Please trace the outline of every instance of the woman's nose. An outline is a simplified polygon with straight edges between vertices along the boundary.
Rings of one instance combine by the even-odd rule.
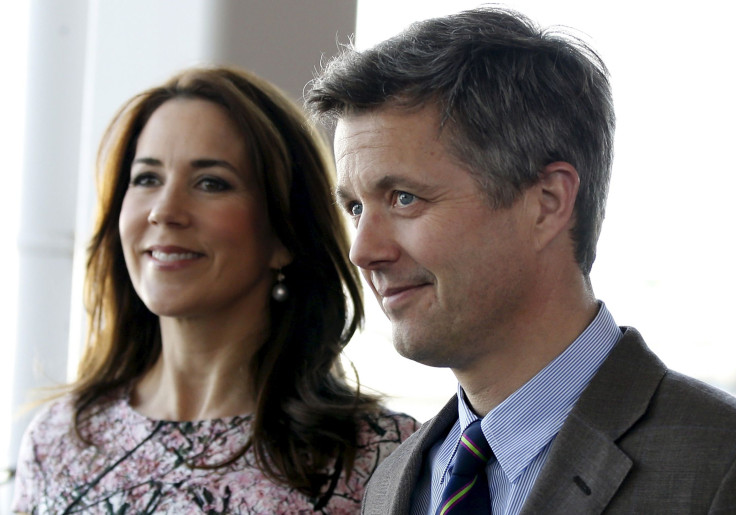
[[[191,221],[186,193],[174,184],[168,184],[161,188],[157,193],[148,215],[148,223],[155,225],[187,226]]]

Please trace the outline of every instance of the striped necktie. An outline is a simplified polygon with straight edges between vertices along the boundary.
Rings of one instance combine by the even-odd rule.
[[[461,437],[451,475],[443,493],[441,502],[435,515],[484,514],[491,514],[490,496],[485,468],[487,463],[492,456],[492,452],[488,443],[482,432],[480,420],[476,420],[467,427]]]

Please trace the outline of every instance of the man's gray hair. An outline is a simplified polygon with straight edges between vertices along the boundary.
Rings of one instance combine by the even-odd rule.
[[[448,151],[474,175],[496,209],[510,206],[523,190],[536,182],[543,167],[555,161],[565,161],[575,166],[580,177],[580,187],[575,207],[575,223],[571,235],[575,243],[575,257],[584,274],[590,274],[604,213],[612,162],[615,119],[607,69],[596,53],[578,39],[562,32],[543,30],[519,13],[499,8],[481,8],[416,23],[405,31],[364,52],[358,52],[351,45],[327,64],[306,94],[306,105],[321,123],[332,124],[342,116],[387,106],[411,109],[431,105],[439,108],[441,129],[448,142]]]

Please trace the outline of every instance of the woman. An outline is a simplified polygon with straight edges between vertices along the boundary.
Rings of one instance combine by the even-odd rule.
[[[347,238],[331,197],[330,165],[323,144],[299,110],[272,85],[250,74],[227,68],[189,70],[129,101],[111,123],[100,149],[100,208],[88,260],[85,295],[90,321],[87,347],[70,393],[43,409],[27,432],[19,461],[14,510],[38,513],[237,513],[358,512],[364,486],[377,464],[417,427],[413,419],[381,409],[376,400],[346,385],[339,363],[339,353],[363,319],[359,279],[347,259]]]

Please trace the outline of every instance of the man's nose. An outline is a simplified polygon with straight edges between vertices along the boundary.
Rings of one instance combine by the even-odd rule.
[[[350,261],[360,268],[368,270],[375,269],[397,260],[400,253],[399,248],[395,241],[393,227],[385,214],[377,213],[372,214],[367,211],[362,214],[357,226],[357,231],[350,250]]]
[[[159,189],[149,212],[148,221],[151,225],[188,226],[191,222],[191,218],[187,192],[180,186],[174,184],[168,184]]]

